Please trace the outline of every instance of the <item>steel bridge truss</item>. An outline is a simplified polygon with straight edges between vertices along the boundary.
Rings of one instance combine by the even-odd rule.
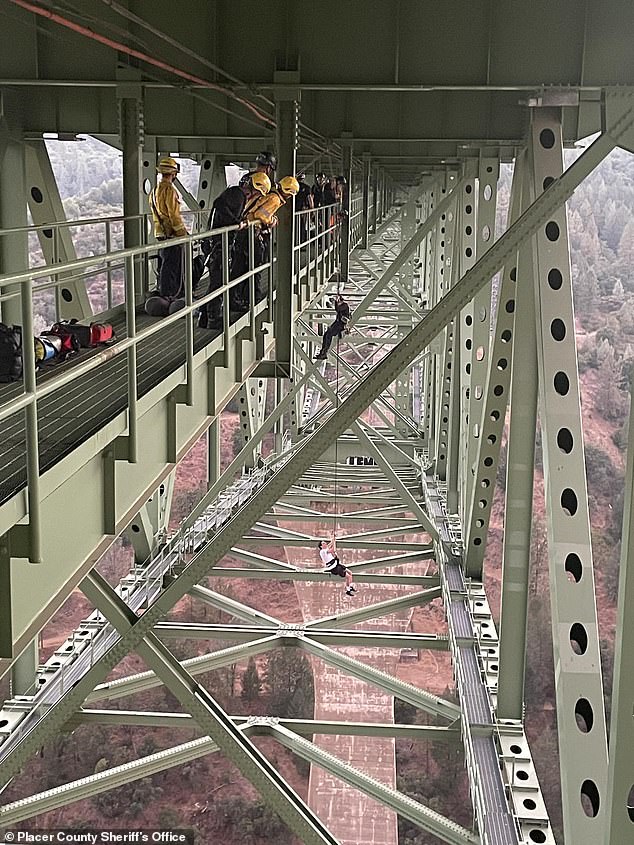
[[[371,236],[366,229],[350,256],[344,289],[354,311],[353,331],[333,346],[328,363],[313,363],[320,333],[331,316],[325,300],[339,285],[325,279],[295,323],[284,377],[276,380],[276,408],[265,418],[265,379],[245,381],[239,396],[245,445],[225,473],[212,475],[207,494],[167,542],[156,543],[164,510],[148,516],[149,559],[139,550],[134,568],[114,590],[95,570],[85,577],[80,588],[96,609],[38,671],[38,693],[13,697],[0,712],[0,773],[5,785],[52,735],[85,724],[200,728],[201,738],[0,807],[2,827],[217,751],[229,757],[304,843],[336,843],[338,837],[295,792],[251,739],[266,734],[315,766],[364,793],[445,842],[499,845],[555,842],[524,729],[523,697],[535,420],[542,424],[564,827],[567,843],[626,842],[629,819],[622,786],[632,774],[632,762],[618,746],[608,759],[586,493],[565,204],[576,187],[617,143],[631,148],[634,118],[627,98],[608,102],[609,127],[567,171],[562,171],[562,137],[559,110],[535,108],[526,147],[517,155],[507,230],[494,239],[498,160],[483,156],[421,185]],[[198,681],[196,676],[278,648],[295,648],[442,721],[434,726],[230,716]],[[463,747],[472,801],[472,825],[462,826],[332,755],[309,738],[331,734],[453,742]],[[320,584],[331,577],[313,565],[316,542],[330,524],[336,524],[339,550],[364,552],[348,566],[365,593],[382,584],[401,589],[396,596],[291,625],[208,587],[205,577],[278,580]],[[451,655],[456,703],[398,678],[339,648],[440,649]],[[504,422],[511,398],[501,619],[498,633],[483,583],[488,529]],[[628,542],[623,544],[620,648],[615,666],[614,730],[631,738],[628,679],[622,671],[632,628],[622,604],[631,591]],[[443,634],[377,629],[367,622],[441,601],[447,626]],[[94,709],[99,704],[161,685],[177,697],[181,713]],[[187,594],[225,613],[232,621],[213,625],[167,621],[177,602]],[[179,663],[168,647],[172,638],[230,640],[230,646]],[[108,674],[132,651],[142,657],[149,671],[108,680]],[[268,548],[310,549],[310,564],[299,565],[267,556]],[[275,451],[258,461],[261,441],[273,431]],[[581,730],[579,712],[593,714]]]

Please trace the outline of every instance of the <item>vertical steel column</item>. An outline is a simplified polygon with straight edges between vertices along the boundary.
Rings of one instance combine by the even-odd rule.
[[[211,209],[214,196],[214,182],[216,155],[206,155],[201,158],[198,184],[197,188],[196,197],[199,208],[206,211]],[[206,228],[207,219],[207,215],[203,215],[199,218],[201,227]],[[224,179],[222,185],[226,184]]]
[[[473,356],[473,337],[474,307],[472,302],[461,311],[459,317],[461,322],[460,331],[460,346],[456,360],[459,366],[461,390],[460,399],[461,428],[460,435],[461,448],[460,457],[461,468],[459,474],[460,485],[459,512],[464,525],[468,503],[468,491],[471,486],[470,470],[468,465],[469,443],[472,436],[473,423],[469,417],[471,389],[471,372]],[[460,253],[459,273],[462,277],[476,262],[477,199],[476,186],[476,162],[469,160],[459,200],[459,229]]]
[[[221,472],[220,433],[220,420],[217,416],[210,425],[207,432],[207,444],[208,466],[207,481],[209,489],[219,480]]]
[[[395,407],[407,416],[411,416],[412,410],[411,370],[409,368],[398,376],[394,386]],[[415,202],[412,198],[403,208],[401,212],[400,241],[400,250],[401,252],[416,233],[416,207]],[[414,269],[414,254],[401,267],[398,272],[398,286],[407,294],[412,294]],[[401,340],[407,335],[413,326],[413,314],[409,313],[408,316],[403,315],[399,317],[399,324],[397,330],[397,337]],[[403,436],[407,436],[408,428],[402,418],[397,417],[396,422],[397,429]]]
[[[630,403],[630,415],[621,555],[618,607],[615,640],[614,675],[611,704],[610,745],[606,807],[607,818],[606,845],[616,845],[631,841],[634,831],[634,722],[634,673],[632,669],[632,656],[634,648],[634,570],[632,536],[634,528],[634,417]]]
[[[498,464],[508,402],[514,342],[515,305],[517,266],[517,255],[504,268],[500,275],[495,322],[495,326],[484,389],[484,412],[482,418],[482,427],[474,467],[475,477],[463,531],[465,542],[465,568],[468,576],[481,579]],[[526,172],[526,153],[522,152],[517,158],[514,169],[507,229],[519,217],[522,207],[523,182]],[[525,268],[524,273],[529,272],[528,278],[533,281],[529,268]],[[525,194],[525,208],[529,205]]]
[[[607,745],[585,468],[566,211],[565,207],[555,212],[536,234],[538,282],[536,293],[538,372],[550,573],[552,621],[564,832],[565,841],[577,845],[595,845],[603,840],[606,825]],[[535,197],[564,171],[560,111],[546,108],[534,111],[531,127]]]
[[[143,236],[140,216],[145,212],[142,190],[142,183],[144,135],[144,123],[142,93],[141,85],[135,81],[124,81],[117,86],[117,92],[119,111],[119,132],[122,151],[123,189],[123,212],[125,217],[135,218],[124,222],[124,245],[127,248],[143,244]]]
[[[15,228],[27,226],[27,202],[25,164],[25,146],[8,129],[0,128],[0,228]],[[3,236],[0,240],[0,273],[5,274],[23,272],[28,267],[28,243],[26,231]],[[0,304],[0,313],[3,323],[21,325],[20,296],[18,295]],[[19,295],[19,284],[14,288]]]
[[[33,694],[36,681],[37,672],[39,661],[39,653],[38,638],[32,639],[11,666],[11,683],[10,687],[12,696]]]
[[[435,398],[437,358],[434,348],[430,347],[429,353],[425,359],[423,391],[424,403],[424,421],[422,437],[423,441],[427,447],[429,458],[433,456],[434,452],[435,434]],[[436,231],[435,226],[425,238],[423,244],[424,253],[426,308],[431,309],[437,303],[437,276],[435,272],[435,259]],[[427,195],[427,217],[431,216],[435,208],[437,185],[432,185]]]
[[[257,380],[253,379],[247,379],[241,386],[237,395],[240,419],[239,420],[243,437],[243,446],[248,445],[258,427],[257,410]],[[255,464],[255,455],[253,450],[245,457],[244,466],[251,469]]]
[[[346,180],[346,185],[343,194],[342,208],[343,214],[342,222],[340,228],[340,241],[339,245],[340,253],[340,278],[343,284],[347,282],[349,275],[350,231],[351,197],[352,187],[352,139],[347,136],[342,138],[341,142],[342,146],[342,166],[343,174]]]
[[[0,535],[0,658],[13,658],[13,633],[11,600],[12,596],[11,585],[11,560],[9,534]]]
[[[452,394],[455,393],[454,384],[456,337],[457,320],[453,320],[444,331],[444,340],[442,358],[442,368],[439,374],[439,381],[437,403],[438,436],[434,463],[436,476],[443,481],[447,478],[447,464],[449,460],[457,462],[459,451],[456,443],[452,443],[450,436],[452,408]],[[455,232],[456,218],[455,207],[441,216],[438,239],[439,261],[439,284],[443,295],[450,289],[454,281],[453,271],[457,255],[455,251]],[[442,191],[444,195],[450,187],[447,178]],[[450,498],[448,486],[448,503]]]
[[[372,208],[370,228],[371,233],[375,234],[377,229],[378,213],[378,171],[376,167],[372,168],[371,169],[372,199]]]
[[[471,313],[473,317],[470,379],[468,409],[470,435],[467,442],[466,468],[467,474],[467,493],[466,508],[468,509],[473,488],[474,468],[482,431],[484,396],[484,389],[487,372],[491,339],[491,282],[489,281],[474,299]],[[473,220],[475,232],[475,256],[479,259],[493,243],[495,232],[495,222],[497,195],[497,184],[499,173],[499,162],[497,158],[480,158],[478,165],[477,204]],[[493,493],[495,485],[483,481],[483,486],[480,491],[486,501]],[[500,367],[508,366],[507,359],[501,358],[495,364]]]
[[[459,511],[459,477],[461,446],[460,438],[461,428],[460,411],[461,381],[458,369],[461,340],[461,324],[460,315],[456,315],[448,327],[452,330],[453,337],[448,338],[452,343],[452,375],[450,385],[449,411],[448,450],[446,478],[447,482],[447,507],[450,514],[457,515]],[[457,281],[459,274],[460,260],[461,238],[455,236],[455,230],[458,224],[457,207],[454,211],[454,233],[452,255],[451,280],[453,285]]]
[[[276,268],[276,294],[274,327],[275,335],[275,353],[277,363],[290,373],[292,354],[293,327],[296,295],[294,265],[294,200],[288,200],[278,211],[279,224],[276,228],[277,257]],[[296,174],[296,152],[298,145],[299,113],[300,92],[296,86],[299,81],[299,73],[292,71],[276,71],[273,78],[276,83],[285,83],[288,87],[276,89],[276,141],[278,164],[278,172],[283,176]]]
[[[371,163],[369,154],[364,154],[363,159],[363,181],[362,190],[363,202],[362,233],[360,246],[364,249],[368,249],[368,236],[371,229],[370,202],[371,188],[370,182],[371,178]],[[350,192],[353,187],[350,185]]]
[[[509,396],[511,409],[507,449],[504,538],[497,707],[499,718],[521,720],[523,716],[528,596],[531,550],[531,538],[538,386],[537,379],[537,332],[535,314],[536,259],[534,241],[533,236],[519,251],[517,268],[505,268],[498,309],[494,350],[498,344],[498,327],[510,323],[503,331],[510,333],[513,353]],[[489,456],[493,464],[487,476],[479,472],[483,447],[479,456],[477,482],[480,486],[484,477],[492,482],[485,499],[493,499],[499,450]],[[521,208],[527,208],[533,200],[532,174],[524,166]],[[505,415],[507,390],[497,409],[501,417],[497,427],[500,439]],[[481,578],[481,569],[473,559],[470,567],[467,563],[467,573]],[[482,435],[490,439],[499,437],[485,424]],[[496,382],[495,376],[486,383],[489,391]],[[475,508],[471,519],[485,508]],[[509,313],[508,303],[514,304],[514,314]],[[485,510],[487,526],[490,507]],[[479,496],[478,489],[474,489],[474,500]],[[507,289],[512,286],[514,290],[509,297]]]

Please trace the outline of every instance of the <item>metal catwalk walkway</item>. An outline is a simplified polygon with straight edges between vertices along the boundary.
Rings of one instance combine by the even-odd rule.
[[[128,400],[127,364],[125,355],[117,355],[74,384],[59,388],[38,402],[40,469],[44,473],[127,408]],[[166,327],[164,331],[140,343],[138,353],[138,394],[140,399],[182,365],[185,359],[185,339],[184,320]],[[25,424],[23,412],[18,412],[3,422],[0,450],[0,505],[26,486]],[[109,351],[82,349],[77,356],[64,364],[52,365],[38,376],[38,383],[43,385],[62,371],[79,365],[92,357],[109,358]],[[195,329],[194,351],[198,352],[220,335],[220,331]],[[0,385],[0,403],[20,395],[21,385]],[[127,337],[125,319],[122,314],[112,320],[119,341]],[[137,315],[137,325],[140,330],[157,322],[142,311]],[[232,323],[240,316],[233,313]]]

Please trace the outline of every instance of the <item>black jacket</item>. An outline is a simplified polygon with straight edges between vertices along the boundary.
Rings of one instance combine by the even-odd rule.
[[[345,324],[349,321],[351,313],[349,304],[345,300],[340,302],[335,303],[336,316],[336,320],[340,322]]]
[[[213,229],[238,224],[241,222],[246,202],[246,197],[242,189],[238,186],[233,186],[226,189],[214,200],[208,222],[208,228]]]
[[[300,211],[305,210],[309,208],[309,197],[311,193],[310,187],[304,183],[300,182],[299,185],[299,191],[296,198],[296,209]]]

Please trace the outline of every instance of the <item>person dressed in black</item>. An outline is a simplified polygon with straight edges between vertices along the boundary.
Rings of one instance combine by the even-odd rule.
[[[342,294],[338,294],[335,298],[333,303],[336,313],[336,317],[333,323],[328,328],[324,334],[321,349],[315,357],[316,360],[325,360],[334,337],[341,337],[344,332],[351,316],[350,306],[345,300]]]
[[[313,201],[313,207],[318,208],[325,204],[323,200],[323,195],[324,189],[327,179],[326,173],[320,172],[315,175],[315,182],[311,190]]]
[[[214,201],[208,223],[208,229],[216,229],[242,223],[246,214],[255,201],[268,193],[271,186],[269,178],[264,173],[258,172],[251,175],[245,183],[227,188]],[[223,235],[213,235],[209,240],[203,242],[203,250],[208,255],[209,279],[208,293],[221,288],[223,283]],[[208,328],[210,320],[217,328],[222,319],[222,298],[218,297],[199,309],[198,324],[200,328]],[[236,232],[229,232],[227,240],[227,244],[230,256]],[[230,295],[231,307],[237,305],[234,295]]]
[[[310,186],[306,184],[305,177],[305,173],[302,171],[296,175],[299,185],[299,191],[295,200],[295,209],[299,212],[305,212],[314,208],[313,199],[313,195]],[[309,230],[309,217],[312,216],[305,213],[299,215],[298,238],[298,244],[305,245],[308,238]]]
[[[337,189],[337,182],[336,177],[332,176],[326,180],[323,187],[322,202],[323,207],[335,204],[338,200]]]
[[[272,186],[275,186],[275,173],[277,166],[277,160],[275,154],[270,151],[263,151],[256,156],[254,170],[247,173],[242,176],[239,182],[240,186],[247,183],[250,177],[257,173],[263,173],[268,176]]]

